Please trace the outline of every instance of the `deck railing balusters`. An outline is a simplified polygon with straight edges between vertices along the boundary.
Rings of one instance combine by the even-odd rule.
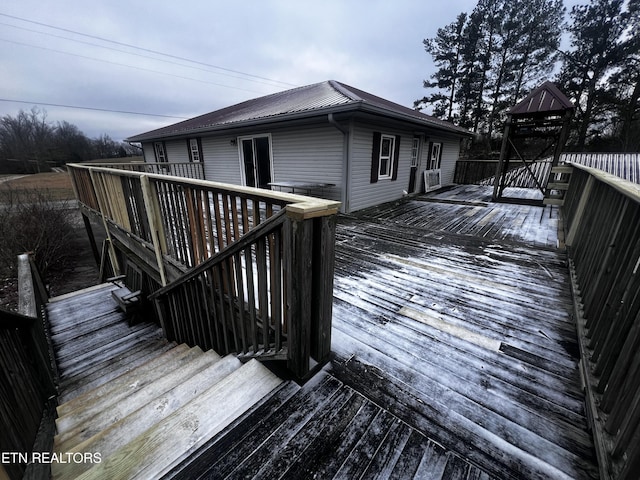
[[[326,236],[323,219],[337,215],[338,203],[295,195],[150,173],[168,165],[136,164],[131,167],[120,165],[117,169],[84,165],[70,165],[69,169],[84,215],[97,214],[102,216],[109,234],[120,243],[121,254],[143,256],[133,262],[151,269],[147,274],[167,285],[154,294],[158,316],[168,338],[205,347],[213,346],[222,354],[234,352],[255,356],[285,358],[296,375],[303,376],[309,371],[310,355],[317,363],[326,360],[329,355],[331,298],[321,284],[333,285],[333,259],[327,263],[326,254],[333,255],[334,236]],[[323,332],[324,348],[309,345],[311,330]],[[309,322],[328,322],[329,326],[310,327]],[[311,285],[318,287],[316,296]],[[292,341],[305,344],[292,346]],[[316,308],[325,313],[312,312]]]
[[[582,356],[581,367],[586,384],[588,408],[590,412],[602,479],[630,480],[636,478],[640,460],[640,207],[640,187],[596,169],[575,164],[565,206],[566,227],[569,233],[566,242],[569,249],[578,328]]]

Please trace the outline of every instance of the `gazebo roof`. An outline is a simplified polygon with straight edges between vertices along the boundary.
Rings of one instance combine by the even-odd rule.
[[[509,113],[518,116],[527,116],[541,114],[556,114],[575,108],[571,101],[550,81],[547,81],[535,89],[526,97],[512,108]]]

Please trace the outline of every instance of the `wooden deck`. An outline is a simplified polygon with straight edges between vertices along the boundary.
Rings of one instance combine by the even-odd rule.
[[[565,251],[557,248],[558,209],[488,202],[492,187],[464,186],[341,217],[337,229],[333,327],[333,360],[302,388],[290,380],[167,473],[165,478],[298,478],[589,479],[598,477],[591,435],[587,430]],[[69,400],[81,392],[82,383],[70,384]]]
[[[338,229],[333,329],[334,375],[424,434],[497,478],[597,478],[595,455],[585,416],[583,391],[578,366],[578,352],[565,250],[557,249],[558,209],[488,202],[490,187],[466,186],[375,209],[342,220]]]

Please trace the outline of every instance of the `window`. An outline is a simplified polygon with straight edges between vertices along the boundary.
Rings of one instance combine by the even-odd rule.
[[[189,152],[190,162],[202,162],[201,147],[201,143],[199,138],[193,138],[188,140]]]
[[[164,142],[155,142],[154,145],[154,149],[157,163],[158,162],[167,162],[167,159]]]
[[[418,165],[418,156],[419,152],[420,138],[418,137],[414,137],[413,139],[411,155],[411,167],[417,167]]]
[[[432,143],[431,148],[431,152],[429,158],[429,170],[439,169],[440,167],[442,152],[442,143]]]
[[[370,182],[375,183],[380,179],[387,179],[396,180],[398,173],[398,167],[400,140],[400,135],[396,136],[374,132],[373,135],[372,161],[371,166],[371,175]]]
[[[392,169],[394,160],[394,147],[395,137],[386,135],[382,135],[381,140],[380,154],[379,167],[379,178],[390,178],[392,173]]]

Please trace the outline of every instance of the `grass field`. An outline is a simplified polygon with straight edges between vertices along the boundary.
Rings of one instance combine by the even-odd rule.
[[[0,175],[0,203],[3,203],[2,197],[3,192],[11,191],[16,192],[38,190],[52,200],[71,200],[75,198],[70,176],[68,173],[47,172],[45,173],[23,175]],[[92,160],[84,163],[120,163],[139,162],[144,160],[142,156],[133,157],[116,158]],[[11,180],[3,181],[5,178],[13,176],[17,177]]]
[[[10,191],[16,192],[37,190],[53,200],[69,200],[74,199],[74,193],[70,177],[68,173],[47,172],[43,173],[24,175],[11,180],[5,181],[0,183],[0,200],[1,202],[2,193]]]

